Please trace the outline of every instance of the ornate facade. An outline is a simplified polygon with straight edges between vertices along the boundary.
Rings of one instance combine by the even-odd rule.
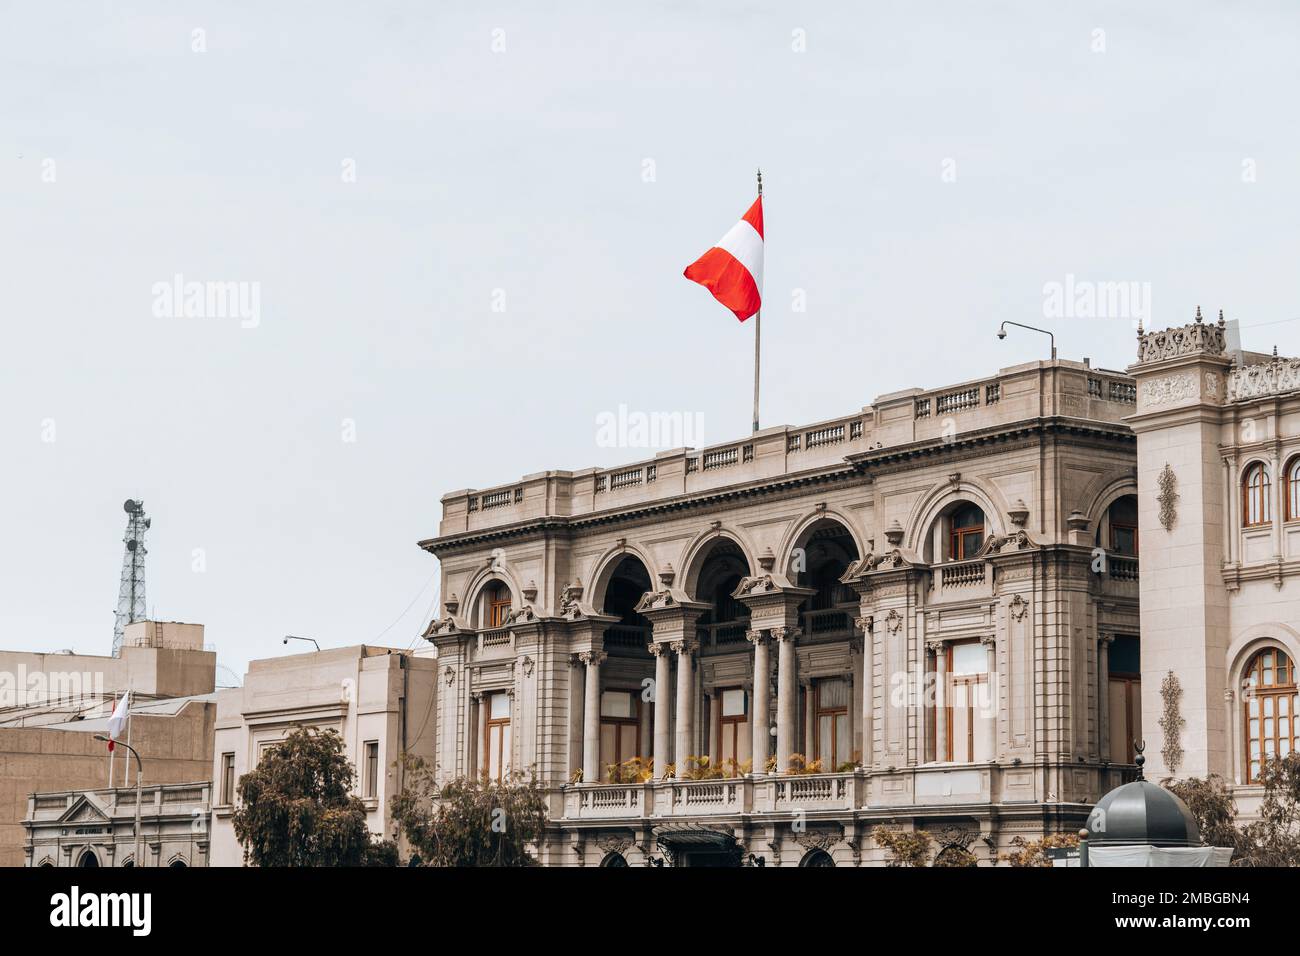
[[[1248,816],[1261,794],[1257,778],[1262,760],[1291,752],[1297,742],[1295,661],[1300,660],[1300,479],[1300,362],[1231,348],[1221,312],[1217,322],[1205,323],[1198,308],[1194,321],[1181,328],[1139,336],[1139,360],[1130,370],[1138,382],[1139,404],[1131,423],[1137,435],[1142,547],[1143,725],[1151,742],[1147,752],[1150,777],[1218,775],[1234,786],[1239,806]]]
[[[877,826],[927,830],[950,860],[988,865],[1016,839],[1080,827],[1092,803],[1131,774],[1132,740],[1141,734],[1137,476],[1132,377],[1055,359],[1008,368],[989,378],[935,390],[913,389],[880,397],[856,414],[803,428],[775,427],[729,444],[669,452],[618,468],[542,472],[503,487],[448,493],[438,534],[421,545],[441,559],[444,612],[425,632],[438,653],[437,760],[440,775],[531,773],[547,787],[551,823],[538,855],[547,865],[866,865],[886,860],[870,832]]]

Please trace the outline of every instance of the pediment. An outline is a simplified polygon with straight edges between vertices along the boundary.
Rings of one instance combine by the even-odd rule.
[[[111,821],[104,807],[89,794],[80,794],[59,818],[59,822],[70,825],[89,825],[107,823]]]

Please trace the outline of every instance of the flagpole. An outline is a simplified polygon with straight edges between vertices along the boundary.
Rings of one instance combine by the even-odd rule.
[[[760,356],[761,314],[761,305],[755,316],[755,338],[754,381],[753,418],[752,424],[754,433],[758,433],[759,427]],[[763,193],[762,184],[761,167],[757,172],[757,185],[758,197],[761,199]]]

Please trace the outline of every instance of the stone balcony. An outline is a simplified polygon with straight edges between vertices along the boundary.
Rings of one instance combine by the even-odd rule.
[[[816,815],[865,811],[887,816],[899,809],[931,808],[938,813],[992,805],[1034,804],[1046,799],[1035,767],[989,763],[985,764],[929,764],[910,768],[803,775],[750,775],[723,779],[655,781],[635,784],[574,784],[553,790],[552,819],[562,824],[666,818],[729,817],[769,814],[790,815],[798,811]],[[1114,787],[1134,778],[1135,768],[1117,764],[1083,764],[1073,772],[1087,781],[1084,791],[1074,795],[1075,802],[1094,801]]]
[[[931,390],[911,389],[885,395],[853,414],[805,426],[774,426],[739,440],[700,448],[679,448],[616,467],[535,473],[508,485],[485,489],[465,489],[444,495],[439,537],[474,533],[547,519],[566,521],[664,505],[677,499],[727,493],[728,489],[851,468],[849,460],[866,460],[888,452],[985,432],[1016,423],[1057,416],[1118,425],[1134,410],[1135,382],[1127,373],[1095,369],[1081,363],[1059,360],[1033,362],[1000,370],[996,376]]]

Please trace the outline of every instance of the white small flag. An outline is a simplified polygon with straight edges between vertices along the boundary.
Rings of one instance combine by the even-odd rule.
[[[114,742],[121,734],[125,726],[128,717],[130,692],[128,691],[116,705],[108,722],[108,733],[109,739],[108,748],[110,752],[114,750]]]

